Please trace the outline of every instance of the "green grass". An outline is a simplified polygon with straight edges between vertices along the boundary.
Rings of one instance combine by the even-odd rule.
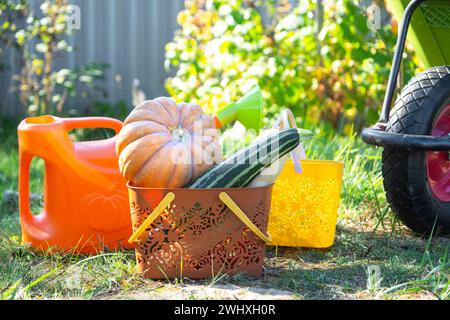
[[[171,289],[197,284],[211,286],[234,284],[241,287],[254,286],[288,291],[296,298],[304,299],[333,298],[347,299],[372,298],[392,299],[417,298],[450,299],[449,256],[449,239],[422,239],[414,236],[396,220],[388,209],[383,192],[381,174],[380,151],[366,146],[355,136],[348,138],[319,135],[305,144],[309,158],[341,160],[345,162],[345,173],[341,206],[335,246],[327,250],[317,250],[297,248],[268,248],[264,276],[258,279],[249,279],[243,276],[219,276],[214,279],[193,282],[188,280],[154,281],[141,278],[135,271],[135,257],[133,252],[105,253],[95,256],[48,254],[36,253],[21,244],[17,201],[3,199],[0,204],[0,299],[40,299],[57,298],[84,299],[170,296]],[[14,132],[16,124],[4,123],[0,132],[0,195],[9,190],[16,190],[18,162],[16,137]],[[38,161],[33,166],[30,176],[32,193],[42,193],[42,177],[43,163]],[[379,268],[381,278],[367,283],[368,269]],[[39,210],[40,200],[31,204],[34,210]],[[195,294],[186,298],[196,298]]]

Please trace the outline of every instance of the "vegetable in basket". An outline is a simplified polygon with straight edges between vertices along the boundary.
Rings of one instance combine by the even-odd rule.
[[[249,186],[251,188],[267,186],[275,183],[275,182],[280,175],[285,165],[288,158],[289,158],[289,154],[286,155],[276,160],[268,167],[263,169],[259,175],[254,178]],[[303,142],[311,138],[313,135],[312,131],[303,129],[297,129],[300,135],[300,142]],[[272,128],[264,131],[257,137],[257,141],[266,137],[269,135],[279,131],[279,129]],[[295,150],[292,152],[296,152]]]
[[[133,110],[124,122],[124,126],[117,138],[116,151],[119,156],[119,168],[126,180],[136,187],[169,188],[175,188],[182,187],[205,172],[212,166],[222,160],[221,148],[219,142],[219,133],[215,126],[213,118],[203,113],[201,107],[195,104],[187,103],[176,104],[171,98],[160,97],[154,100],[146,101],[142,103]]]
[[[260,174],[263,169],[268,167],[274,162],[286,155],[299,145],[300,141],[300,136],[297,129],[289,129],[280,131],[273,131],[265,137],[257,140],[249,146],[240,150],[233,155],[229,157],[223,162],[217,165],[190,184],[186,187],[193,189],[226,188],[245,188]]]

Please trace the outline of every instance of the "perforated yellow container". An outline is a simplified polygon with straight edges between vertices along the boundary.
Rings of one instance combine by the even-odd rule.
[[[338,210],[339,206],[344,164],[340,162],[332,161],[305,160],[301,161],[303,174],[296,174],[292,160],[288,162],[274,185],[268,230],[273,240],[271,245],[316,248],[327,248],[332,246],[334,241]]]

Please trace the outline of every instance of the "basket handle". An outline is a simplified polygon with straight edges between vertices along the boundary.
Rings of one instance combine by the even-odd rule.
[[[281,117],[274,123],[273,128],[276,129],[286,129],[293,128],[297,129],[297,126],[294,115],[290,109],[285,109],[281,111]],[[291,153],[291,157],[293,161],[295,170],[298,174],[302,173],[302,168],[300,160],[306,159],[304,148],[302,142],[300,142],[297,148],[293,149]]]
[[[253,232],[262,240],[266,243],[272,242],[270,235],[266,236],[263,232],[259,230],[257,226],[252,223],[251,221],[239,207],[231,198],[226,192],[220,192],[219,197],[224,204]],[[153,211],[141,225],[133,234],[128,241],[131,244],[137,240],[141,235],[151,224],[175,198],[175,194],[169,191],[166,195]]]
[[[154,221],[175,198],[175,194],[171,192],[170,192],[165,195],[165,196],[152,212],[141,225],[133,234],[129,239],[128,242],[131,244],[137,240],[141,235]]]
[[[223,192],[219,193],[219,197],[224,204],[251,230],[253,232],[263,241],[267,244],[273,242],[269,233],[267,237],[255,224],[252,223],[252,222],[245,214],[240,208],[231,198],[227,193]]]

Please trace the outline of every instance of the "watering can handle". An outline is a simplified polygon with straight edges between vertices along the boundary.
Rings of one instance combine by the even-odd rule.
[[[218,195],[221,200],[240,220],[265,243],[271,243],[272,241],[271,237],[264,235],[264,233],[258,229],[239,207],[231,198],[226,192],[222,192]],[[141,225],[133,234],[128,241],[131,244],[137,240],[142,234],[164,210],[175,198],[175,193],[169,192],[156,207],[152,212]]]
[[[123,123],[116,119],[105,117],[83,117],[79,118],[60,118],[60,120],[63,124],[65,130],[68,131],[79,128],[109,128],[114,130],[117,135],[123,127]],[[97,171],[89,169],[88,171],[79,171],[78,174],[85,179],[98,185],[104,188],[111,190],[115,190],[116,185],[107,178],[101,173]]]
[[[30,166],[33,156],[25,152],[21,152],[19,156],[19,173],[20,171],[18,184],[19,198],[19,210],[24,219],[30,222],[32,218],[32,214],[30,210],[29,201],[29,176]]]
[[[62,120],[67,131],[79,128],[109,128],[114,130],[118,134],[122,128],[123,124],[122,122],[116,119],[104,117],[86,117],[84,118],[66,118]]]

